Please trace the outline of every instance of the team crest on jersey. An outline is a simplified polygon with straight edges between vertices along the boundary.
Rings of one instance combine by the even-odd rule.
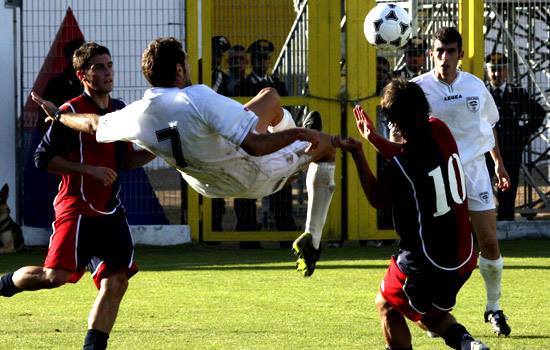
[[[483,203],[488,204],[489,204],[490,200],[489,193],[487,192],[482,192],[478,194],[480,195],[479,196]]]
[[[480,106],[479,97],[467,97],[466,100],[467,108],[472,112],[476,112],[479,110]]]

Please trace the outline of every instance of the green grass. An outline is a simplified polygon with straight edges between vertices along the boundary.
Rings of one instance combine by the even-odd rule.
[[[325,249],[315,274],[309,279],[302,278],[293,269],[293,257],[284,249],[242,250],[226,247],[185,246],[166,248],[137,247],[136,258],[141,270],[131,281],[109,343],[112,349],[383,349],[383,341],[373,300],[388,262],[387,258],[397,248],[347,247],[340,249]],[[480,274],[476,271],[462,290],[454,314],[473,334],[495,349],[550,349],[550,241],[515,241],[502,243],[505,266],[502,303],[512,328],[512,336],[498,339],[482,320],[485,299]],[[87,314],[97,292],[88,274],[79,283],[52,290],[22,293],[10,298],[0,298],[0,349],[80,349],[86,329]],[[0,272],[4,273],[25,265],[42,263],[45,249],[33,249],[14,255],[0,256]],[[441,339],[431,339],[411,324],[414,349],[447,349]]]

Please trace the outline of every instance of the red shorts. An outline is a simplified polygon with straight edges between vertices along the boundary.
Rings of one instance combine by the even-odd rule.
[[[91,272],[95,285],[99,290],[102,279],[116,273],[126,272],[129,278],[137,273],[138,269],[133,259],[134,255],[133,243],[123,208],[111,215],[93,216],[79,216],[60,219],[56,219],[53,224],[53,232],[51,236],[47,255],[44,264],[45,268],[60,269],[73,272],[68,282],[75,283],[81,278],[87,266]]]
[[[402,313],[404,316],[413,321],[417,321],[426,316],[436,316],[444,312],[450,312],[456,301],[456,295],[461,287],[469,277],[470,273],[459,275],[458,272],[445,274],[444,277],[438,278],[437,277],[426,283],[421,287],[417,284],[408,283],[408,276],[399,269],[394,257],[392,257],[390,264],[381,284],[380,291],[385,300],[394,308]],[[406,289],[406,283],[415,288]],[[405,292],[409,289],[409,293]]]

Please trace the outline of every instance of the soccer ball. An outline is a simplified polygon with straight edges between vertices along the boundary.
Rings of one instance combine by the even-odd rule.
[[[383,3],[385,4],[379,4],[372,9],[367,15],[364,22],[364,34],[369,43],[383,50],[395,50],[405,45],[411,33],[411,18],[405,10],[395,4]]]

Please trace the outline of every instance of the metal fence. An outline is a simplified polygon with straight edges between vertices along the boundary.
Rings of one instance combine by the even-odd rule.
[[[139,99],[148,86],[141,73],[140,66],[141,53],[151,40],[160,36],[173,36],[183,41],[185,30],[185,0],[165,0],[152,2],[144,0],[75,0],[57,1],[23,0],[20,15],[21,60],[20,58],[22,100],[21,127],[21,163],[25,165],[23,189],[23,215],[25,224],[33,226],[50,226],[52,212],[45,218],[33,212],[37,204],[50,209],[52,196],[56,191],[59,178],[37,172],[29,160],[43,132],[39,127],[41,117],[28,99],[31,90],[42,89],[46,83],[60,74],[59,64],[65,65],[66,60],[58,43],[67,41],[66,33],[80,30],[85,40],[97,42],[109,48],[114,63],[115,77],[115,87],[111,96],[129,103]],[[145,166],[145,171],[130,171],[123,178],[123,200],[128,211],[130,222],[146,224],[165,223],[179,224],[186,219],[182,215],[181,177],[161,160],[157,159]],[[72,15],[76,21],[65,21]],[[62,23],[72,28],[61,28]]]

